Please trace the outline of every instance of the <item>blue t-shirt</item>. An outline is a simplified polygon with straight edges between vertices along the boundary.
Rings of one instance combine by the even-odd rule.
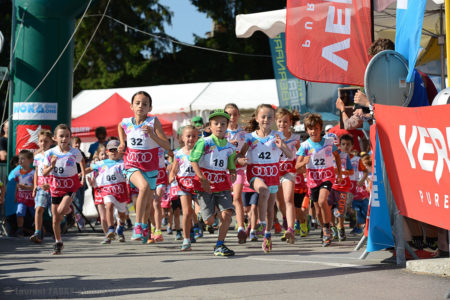
[[[314,151],[318,152],[317,151],[323,148],[325,142],[325,138],[322,137],[322,140],[319,142],[313,142],[310,137],[308,140],[314,150]],[[299,149],[296,154],[298,156],[307,156],[306,151],[306,150],[303,143],[302,143]],[[338,150],[338,148],[333,144],[332,148],[332,152],[334,152]]]
[[[8,176],[8,181],[6,186],[5,205],[5,215],[8,216],[13,215],[16,213],[17,209],[17,203],[15,203],[15,193],[16,185],[15,176],[16,172],[22,168],[19,164],[18,166],[11,171]]]
[[[428,96],[427,93],[424,82],[423,82],[422,78],[417,70],[414,70],[414,90],[413,95],[409,104],[408,107],[416,107],[429,106]]]

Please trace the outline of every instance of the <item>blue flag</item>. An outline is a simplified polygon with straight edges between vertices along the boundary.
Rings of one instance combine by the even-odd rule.
[[[367,251],[371,252],[393,247],[394,243],[388,208],[386,198],[385,188],[381,163],[381,149],[377,133],[376,139],[376,143],[373,178],[372,195],[370,206],[369,228],[368,232]]]
[[[401,54],[408,60],[409,70],[407,78],[407,82],[412,82],[414,79],[413,72],[415,65],[420,45],[421,36],[426,0],[397,0],[396,21],[395,51]]]

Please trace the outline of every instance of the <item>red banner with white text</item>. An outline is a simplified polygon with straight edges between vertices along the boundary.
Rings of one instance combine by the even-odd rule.
[[[286,32],[286,46],[287,66],[291,73],[301,79],[309,81],[345,84],[363,86],[365,69],[369,61],[367,52],[371,42],[371,9],[370,0],[338,0],[334,1],[314,0],[287,0]]]
[[[450,124],[449,120],[450,112],[450,105],[444,105],[413,108],[379,105],[375,105],[375,117],[383,155],[389,179],[395,200],[399,210],[402,215],[433,225],[450,230]]]

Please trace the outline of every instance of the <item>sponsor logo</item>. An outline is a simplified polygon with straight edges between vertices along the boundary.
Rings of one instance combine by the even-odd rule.
[[[33,102],[15,102],[13,105],[13,119],[16,120],[57,120],[58,103]]]
[[[58,178],[54,177],[54,179],[52,182],[52,188],[61,189],[69,189],[73,187],[74,186],[74,182],[72,178]]]
[[[112,194],[123,194],[125,191],[122,185],[111,185],[109,186],[105,186],[101,188],[101,191],[105,193]]]
[[[151,161],[152,159],[152,154],[149,152],[130,152],[126,157],[128,162],[146,163]]]
[[[255,176],[260,177],[277,176],[279,172],[279,170],[278,166],[274,165],[270,165],[272,166],[253,166],[251,170],[252,174]]]
[[[158,179],[163,179],[165,178],[167,173],[166,172],[165,170],[162,169],[158,170],[157,180]]]
[[[279,168],[281,172],[287,172],[293,169],[294,169],[294,164],[291,162],[283,162],[279,164],[281,165],[280,166]]]
[[[181,178],[180,180],[180,184],[184,187],[188,189],[191,188],[193,188],[193,182],[191,178]],[[176,189],[174,189],[175,191],[175,195],[176,193]]]
[[[223,174],[213,173],[206,171],[203,172],[204,175],[210,183],[216,184],[225,182],[226,180],[225,175]]]
[[[17,195],[17,199],[18,198],[22,200],[33,200],[32,193],[31,191],[18,191]]]
[[[22,150],[27,149],[25,150],[35,151],[39,149],[38,140],[38,134],[42,129],[46,129],[51,130],[51,127],[47,125],[17,125],[16,130],[16,155]]]
[[[308,176],[309,179],[314,180],[316,181],[325,179],[332,178],[334,174],[331,170],[327,169],[329,170],[310,170]]]

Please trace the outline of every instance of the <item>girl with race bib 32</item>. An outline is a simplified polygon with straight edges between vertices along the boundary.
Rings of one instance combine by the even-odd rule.
[[[152,108],[152,100],[149,94],[141,90],[132,96],[130,107],[135,117],[125,118],[119,123],[118,128],[120,143],[118,150],[122,153],[126,150],[124,157],[124,161],[126,177],[132,187],[138,188],[139,192],[136,203],[136,221],[132,238],[134,240],[141,240],[143,244],[147,243],[149,236],[149,232],[148,221],[149,217],[146,213],[148,205],[153,205],[153,195],[156,188],[156,183],[159,167],[158,152],[159,146],[170,151],[170,144],[162,129],[160,121],[155,117],[148,115]]]
[[[284,141],[284,136],[281,132],[273,131],[271,128],[274,122],[274,108],[268,104],[262,104],[257,107],[252,119],[250,121],[247,131],[251,132],[246,135],[246,142],[237,157],[238,164],[247,166],[247,177],[251,188],[255,190],[259,195],[258,205],[259,209],[260,226],[265,227],[264,238],[262,248],[266,254],[272,250],[271,229],[273,224],[275,200],[280,180],[280,171],[279,167],[280,157],[282,153],[289,159],[293,159],[293,154]]]

